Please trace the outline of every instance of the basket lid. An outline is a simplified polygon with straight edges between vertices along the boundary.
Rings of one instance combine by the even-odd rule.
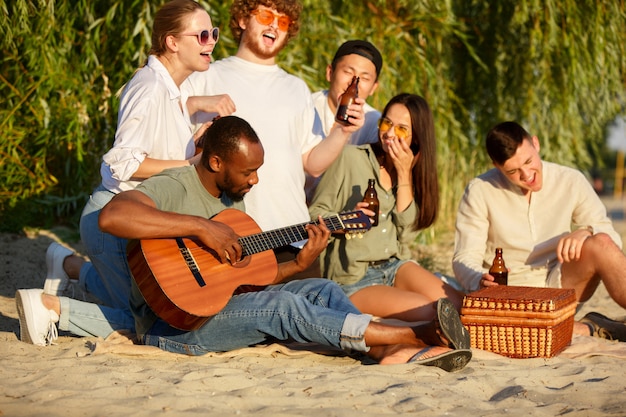
[[[545,288],[539,287],[509,286],[492,286],[467,294],[464,299],[463,304],[463,308],[472,309],[496,309],[500,311],[552,312],[557,311],[576,302],[575,290],[571,289]]]

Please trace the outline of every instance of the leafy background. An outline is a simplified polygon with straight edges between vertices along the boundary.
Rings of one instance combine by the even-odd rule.
[[[427,241],[452,228],[457,204],[467,181],[490,166],[481,143],[488,129],[502,120],[517,120],[541,140],[543,158],[590,171],[609,171],[616,158],[605,146],[605,130],[618,114],[624,113],[626,77],[626,7],[623,0],[600,1],[580,0],[423,0],[342,0],[304,0],[301,32],[279,56],[280,66],[304,79],[313,92],[325,86],[324,71],[337,47],[346,39],[367,39],[379,47],[385,60],[379,88],[369,102],[379,109],[395,94],[405,91],[424,95],[435,111],[442,198],[439,222],[419,238]],[[153,14],[161,3],[142,0],[105,1],[99,0],[1,0],[0,5],[0,230],[10,231],[61,224],[75,226],[88,195],[99,180],[99,159],[113,143],[117,117],[118,92],[147,57]],[[223,32],[214,55],[217,59],[233,54],[237,48],[228,30],[229,2],[200,1]]]

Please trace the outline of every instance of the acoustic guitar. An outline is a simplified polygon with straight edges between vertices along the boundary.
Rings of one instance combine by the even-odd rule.
[[[130,241],[127,250],[128,261],[133,277],[150,308],[160,317],[174,327],[184,330],[193,330],[198,328],[210,317],[218,313],[228,302],[234,293],[250,286],[266,286],[273,282],[277,275],[278,265],[273,250],[308,238],[305,225],[319,222],[309,222],[270,231],[262,232],[253,219],[240,210],[227,209],[214,216],[212,220],[228,224],[240,237],[239,242],[243,250],[243,258],[234,264],[221,263],[215,252],[194,238],[148,239]],[[322,220],[332,232],[342,230],[350,236],[362,234],[371,227],[369,218],[360,211],[335,214]]]

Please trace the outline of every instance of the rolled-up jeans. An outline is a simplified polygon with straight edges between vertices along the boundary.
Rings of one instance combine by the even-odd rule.
[[[123,309],[113,308],[93,303],[80,301],[66,297],[59,297],[61,309],[59,324],[59,329],[70,332],[79,336],[96,336],[104,338],[108,337],[113,331],[120,330],[127,330],[134,332],[135,325],[134,318],[129,308]]]
[[[160,319],[155,323],[143,338],[143,343],[156,346],[164,350],[191,355],[201,355],[209,352],[226,351],[255,345],[275,339],[279,341],[291,340],[304,343],[311,342],[343,349],[364,352],[368,351],[364,338],[365,331],[372,319],[371,315],[361,314],[336,283],[325,279],[311,278],[270,286],[261,291],[244,293],[233,296],[224,308],[216,315],[211,318],[197,330],[185,331],[173,328]]]
[[[85,263],[81,268],[79,280],[79,286],[86,291],[98,298],[102,304],[114,308],[129,309],[129,302],[131,282],[131,273],[128,265],[126,252],[127,240],[102,232],[98,225],[98,218],[102,208],[116,195],[100,185],[93,192],[83,210],[80,221],[80,231],[81,239],[85,246],[85,251],[91,262]]]

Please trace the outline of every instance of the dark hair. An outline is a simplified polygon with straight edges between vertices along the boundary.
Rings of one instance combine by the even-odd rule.
[[[488,133],[486,137],[486,146],[487,152],[491,159],[495,164],[502,165],[515,154],[517,150],[524,140],[532,141],[531,135],[521,126],[517,123],[512,121],[508,121],[499,124],[492,128]]]
[[[412,170],[414,197],[418,210],[418,215],[413,224],[413,230],[424,229],[432,225],[437,218],[439,207],[439,189],[437,169],[436,142],[433,114],[427,102],[423,97],[414,94],[402,93],[392,98],[385,107],[381,116],[385,117],[391,106],[398,104],[404,105],[408,109],[411,119],[412,130],[411,143],[411,148],[414,154],[419,153],[419,158]],[[379,141],[374,146],[383,149]]]
[[[202,6],[195,1],[191,0],[173,0],[166,3],[156,12],[153,25],[152,34],[152,44],[149,53],[151,55],[161,56],[167,51],[166,44],[166,40],[167,36],[178,34],[184,30],[188,16],[198,10],[205,10]]]
[[[209,158],[214,155],[225,161],[229,161],[232,156],[238,152],[241,139],[244,138],[253,143],[260,143],[259,137],[249,123],[243,119],[236,116],[225,116],[214,121],[210,127],[208,127],[199,140],[203,143],[202,150],[201,163],[206,168],[210,170],[209,163]]]
[[[251,12],[257,9],[260,4],[269,8],[273,8],[279,12],[289,17],[291,21],[287,34],[287,41],[296,36],[300,28],[299,19],[302,10],[302,6],[298,0],[235,0],[231,6],[230,11],[230,27],[234,40],[239,44],[243,31],[239,25],[239,20],[247,18],[251,16]]]

